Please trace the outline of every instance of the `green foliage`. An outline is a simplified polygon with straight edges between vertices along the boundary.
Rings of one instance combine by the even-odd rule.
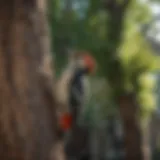
[[[87,105],[86,106],[84,114],[83,119],[84,124],[88,124],[91,128],[97,127],[102,123],[105,121],[106,121],[107,117],[112,115],[112,116],[117,114],[117,108],[115,104],[113,104],[112,98],[110,92],[110,88],[105,78],[94,78],[92,79],[91,80],[90,91],[92,94],[90,99]]]
[[[132,84],[134,85],[134,80],[138,78],[142,74],[153,71],[155,68],[156,70],[156,61],[155,57],[142,36],[141,37],[140,33],[131,31],[127,31],[127,34],[125,38],[124,37],[124,42],[120,48],[120,54],[119,56],[123,65],[123,68],[125,72],[125,82],[127,85],[126,87],[130,86],[132,88],[136,87],[135,86],[131,86]]]
[[[105,78],[108,85],[100,83],[103,89],[95,92],[97,93],[91,96],[105,111],[102,113],[111,113],[113,104],[109,104],[113,100],[113,96],[117,91],[122,95],[122,91],[129,92],[133,91],[137,93],[141,105],[143,116],[146,118],[154,107],[154,96],[152,92],[154,86],[146,82],[149,81],[147,77],[148,74],[158,68],[159,58],[154,56],[153,52],[144,38],[141,34],[139,29],[141,25],[149,21],[151,17],[151,13],[147,4],[142,3],[138,0],[131,1],[126,13],[121,19],[123,23],[122,25],[116,20],[117,15],[111,15],[111,12],[107,12],[102,6],[101,1],[93,0],[74,0],[73,5],[69,13],[64,12],[64,8],[59,0],[52,0],[52,4],[50,6],[50,10],[49,15],[53,40],[53,48],[56,54],[57,69],[65,65],[67,55],[64,52],[66,47],[85,49],[92,51],[98,62],[98,75]],[[117,5],[121,5],[122,1],[120,0],[116,0]],[[65,4],[69,1],[65,1],[63,3]],[[105,90],[108,90],[107,94]],[[118,27],[122,26],[122,28]]]
[[[147,6],[141,6],[140,4],[134,3],[131,7],[129,11],[128,12],[128,19],[126,16],[124,35],[123,39],[119,52],[119,57],[121,60],[123,68],[125,74],[124,83],[125,90],[132,92],[132,91],[137,92],[137,93],[141,108],[141,117],[146,118],[151,114],[155,107],[155,96],[153,90],[155,86],[155,80],[150,78],[150,74],[157,69],[158,69],[158,64],[159,58],[157,61],[157,57],[154,54],[148,43],[141,34],[139,30],[140,25],[146,22],[150,17]]]
[[[141,77],[139,79],[140,86],[141,88],[138,94],[139,94],[139,99],[141,106],[141,116],[146,119],[155,108],[156,102],[156,97],[154,93],[153,94],[153,89],[155,86],[155,78],[154,80],[153,75],[149,75],[145,74],[143,75],[141,75]]]

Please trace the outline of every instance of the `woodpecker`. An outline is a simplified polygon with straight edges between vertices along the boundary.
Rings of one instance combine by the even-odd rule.
[[[82,111],[83,110],[83,106],[86,102],[88,97],[88,90],[87,76],[93,74],[96,68],[96,62],[94,58],[88,52],[84,51],[80,51],[73,54],[70,58],[69,63],[65,70],[62,74],[58,82],[57,87],[57,93],[59,102],[61,105],[61,111],[60,118],[59,123],[60,121],[60,127],[64,132],[69,130],[73,125],[74,127],[74,123],[77,123],[77,119]]]

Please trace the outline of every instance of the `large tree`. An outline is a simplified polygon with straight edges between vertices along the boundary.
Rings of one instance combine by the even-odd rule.
[[[153,109],[153,105],[149,101],[149,99],[152,99],[152,94],[151,90],[148,90],[146,85],[144,87],[145,79],[154,67],[155,63],[155,58],[152,54],[151,48],[147,46],[147,44],[145,40],[142,36],[138,29],[143,23],[149,19],[149,11],[147,6],[138,1],[124,0],[119,3],[116,1],[111,1],[106,3],[106,7],[109,18],[107,32],[108,43],[106,45],[105,54],[108,54],[107,61],[108,63],[104,62],[104,72],[111,87],[112,93],[114,97],[119,109],[122,121],[124,132],[124,137],[126,153],[126,160],[135,159],[148,159],[150,158],[147,150],[143,148],[144,138],[142,130],[141,125],[142,120],[147,119]],[[139,13],[137,14],[136,10],[139,10]],[[105,69],[105,63],[107,64]],[[103,56],[101,61],[103,61]]]
[[[52,146],[53,148],[56,138],[56,122],[54,98],[52,91],[52,84],[53,80],[52,71],[52,65],[51,61],[46,14],[46,0],[1,0],[0,3],[0,73],[0,148],[0,159],[7,160],[46,160],[50,159]]]
[[[101,62],[103,62],[104,66],[103,65],[104,72],[112,90],[112,93],[119,108],[120,113],[122,121],[124,132],[124,138],[126,154],[126,160],[135,160],[133,159],[142,160],[143,158],[143,154],[141,148],[142,141],[141,130],[139,122],[137,117],[139,109],[139,104],[137,101],[137,95],[135,91],[136,90],[131,91],[125,90],[125,74],[120,60],[118,57],[118,49],[120,45],[120,43],[123,37],[125,20],[126,15],[129,4],[133,1],[129,0],[124,0],[120,2],[119,2],[115,0],[106,0],[104,5],[106,9],[106,11],[108,15],[107,36],[107,40],[106,45],[104,51],[104,55],[101,56]],[[105,57],[105,56],[106,54],[107,56],[107,61]],[[133,79],[135,78],[136,79],[137,77],[133,77]]]

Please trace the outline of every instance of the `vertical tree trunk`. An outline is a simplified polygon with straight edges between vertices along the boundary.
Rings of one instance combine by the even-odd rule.
[[[119,102],[119,104],[120,112],[122,120],[124,132],[124,136],[126,153],[126,160],[141,160],[145,158],[143,158],[142,143],[142,137],[140,121],[138,125],[138,105],[136,101],[136,97],[134,93],[133,95],[132,93],[130,94],[126,94],[120,97]]]
[[[47,23],[45,15],[45,0],[1,0],[0,3],[0,159],[5,160],[49,160],[51,149],[54,143],[56,136],[56,122],[55,109],[52,91],[52,80],[53,80],[51,68],[49,44],[47,27]]]
[[[123,36],[123,32],[125,16],[127,12],[128,7],[132,1],[133,0],[122,0],[120,4],[119,2],[115,0],[106,0],[104,5],[108,14],[108,22],[107,31],[108,45],[106,45],[106,52],[104,56],[100,56],[102,57],[101,61],[104,69],[104,73],[106,73],[106,76],[111,88],[115,91],[121,92],[117,94],[123,94],[124,86],[124,73],[122,65],[121,67],[121,63],[117,58],[117,49],[119,48],[120,42]],[[136,95],[131,93],[126,93],[120,97],[119,98],[119,108],[121,115],[125,137],[125,138],[126,160],[140,160],[144,159],[143,154],[143,152],[141,148],[142,142],[142,138],[140,125],[138,123],[137,115],[138,107],[136,103]],[[105,59],[104,57],[107,55],[110,55]]]
[[[142,125],[142,132],[143,138],[142,136],[143,140],[142,138],[142,145],[143,143],[142,147],[144,155],[144,159],[147,160],[151,160],[151,153],[150,140],[150,136],[149,125],[149,121],[147,122],[146,123]]]

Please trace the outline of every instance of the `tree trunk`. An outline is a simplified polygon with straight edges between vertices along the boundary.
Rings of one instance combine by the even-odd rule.
[[[143,124],[142,127],[142,132],[143,136],[142,143],[143,141],[142,145],[143,144],[142,146],[144,157],[145,160],[151,160],[151,149],[150,144],[151,146],[150,142],[150,138],[149,123],[150,123],[149,120]]]
[[[138,125],[138,103],[136,102],[136,98],[135,94],[131,94],[133,93],[129,94],[126,94],[120,97],[119,98],[119,107],[122,120],[124,132],[124,136],[126,155],[126,160],[143,160],[142,142],[142,134],[141,132],[140,121]]]
[[[49,44],[47,24],[45,13],[45,0],[1,0],[0,3],[0,159],[5,160],[50,160],[51,149],[56,139],[56,124],[55,107],[52,90],[53,77],[51,68]]]

